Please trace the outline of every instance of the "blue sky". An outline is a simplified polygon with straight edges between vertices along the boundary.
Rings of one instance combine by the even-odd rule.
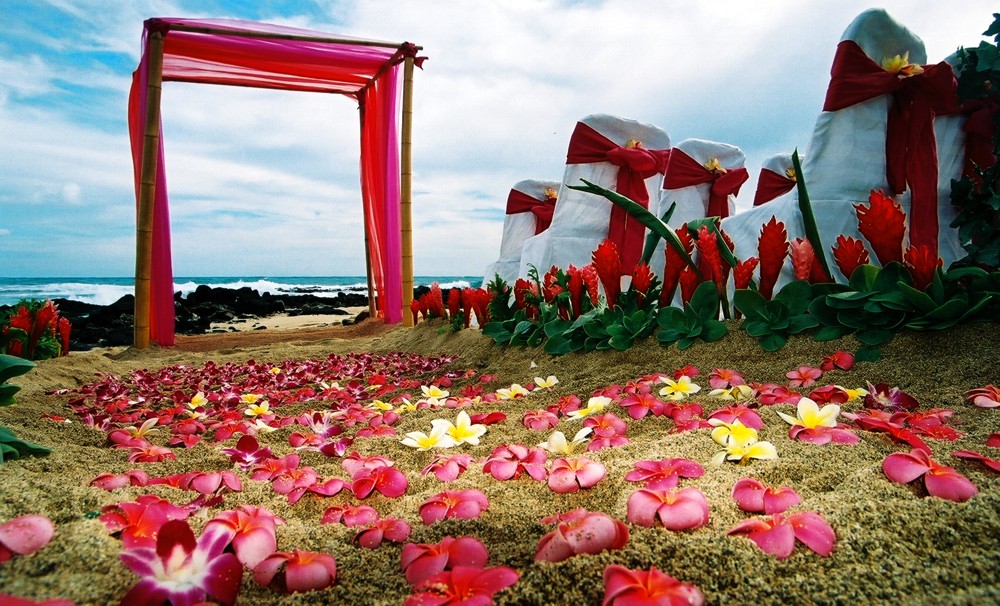
[[[125,113],[131,73],[138,64],[142,23],[148,17],[239,18],[291,25],[338,34],[421,44],[430,59],[416,76],[414,103],[414,262],[417,275],[480,275],[498,253],[506,194],[522,178],[561,180],[569,136],[577,119],[592,113],[610,113],[661,126],[674,142],[693,137],[732,143],[745,149],[753,176],[766,156],[807,146],[824,96],[835,46],[847,24],[864,9],[879,5],[925,40],[930,62],[938,62],[961,45],[976,46],[996,9],[989,0],[963,0],[960,11],[935,0],[836,1],[596,1],[414,2],[410,1],[0,0],[0,277],[127,276],[134,274],[135,227],[132,173]],[[171,206],[175,275],[355,275],[365,273],[358,180],[357,106],[350,98],[168,82],[164,87],[163,116]],[[753,182],[746,184],[739,203],[749,207]]]

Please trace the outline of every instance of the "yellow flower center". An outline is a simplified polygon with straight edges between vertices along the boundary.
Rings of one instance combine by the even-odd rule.
[[[901,55],[898,54],[892,57],[883,58],[881,64],[884,70],[891,73],[895,73],[904,78],[920,74],[925,70],[919,65],[910,63],[908,51]]]
[[[790,167],[785,170],[785,177],[792,181],[797,181],[797,176],[794,168]]]
[[[728,171],[722,166],[717,158],[713,157],[707,162],[703,166],[708,170],[714,173],[719,174],[723,174]]]

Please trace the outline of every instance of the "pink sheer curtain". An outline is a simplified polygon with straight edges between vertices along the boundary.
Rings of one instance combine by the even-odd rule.
[[[149,19],[144,26],[142,59],[133,79],[129,102],[129,125],[138,201],[142,159],[148,65],[148,32],[164,33],[163,81],[196,82],[342,94],[358,99],[362,118],[361,153],[362,198],[368,212],[369,246],[373,278],[378,294],[378,310],[388,324],[402,321],[399,165],[399,143],[397,125],[398,64],[413,50],[412,45],[386,46],[294,28],[236,20]],[[168,201],[161,132],[154,206],[150,340],[166,346],[174,343],[173,277],[171,260]]]

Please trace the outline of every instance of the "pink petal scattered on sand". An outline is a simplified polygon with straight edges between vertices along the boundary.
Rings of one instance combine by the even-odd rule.
[[[260,585],[269,586],[286,593],[306,592],[325,588],[333,584],[336,578],[336,562],[334,557],[328,554],[305,551],[296,549],[292,552],[276,552],[255,567],[253,573],[254,580]]]
[[[883,463],[883,470],[889,479],[898,483],[909,483],[923,476],[928,495],[958,502],[962,502],[978,494],[978,489],[970,480],[953,468],[941,465],[931,459],[927,453],[919,449],[915,449],[908,453],[895,453],[887,456]]]
[[[459,565],[482,568],[486,565],[489,554],[483,543],[474,537],[467,536],[458,538],[444,537],[438,544],[422,544],[408,543],[403,546],[400,561],[407,580],[412,585],[416,585],[424,579]]]
[[[668,490],[639,489],[629,497],[627,508],[627,521],[648,527],[655,525],[657,519],[666,529],[677,531],[694,529],[706,525],[709,521],[709,506],[703,493],[695,487]]]
[[[801,502],[801,498],[792,488],[785,486],[775,488],[769,487],[754,478],[742,478],[733,485],[732,496],[736,501],[741,510],[752,513],[760,513],[769,514],[782,513],[791,507]]]
[[[556,529],[541,538],[536,548],[535,561],[559,562],[579,554],[595,554],[607,550],[616,550],[624,548],[629,538],[628,528],[624,523],[601,512],[589,512],[582,509],[578,509],[561,516]]]
[[[553,492],[564,494],[592,487],[602,480],[606,475],[607,471],[603,464],[584,457],[560,458],[554,461],[549,474],[548,485]]]
[[[46,546],[51,540],[55,532],[55,525],[48,517],[36,514],[31,514],[12,519],[0,525],[0,548],[4,548],[15,554],[22,555],[29,555]],[[4,554],[0,550],[0,562],[6,561],[10,554]]]
[[[836,542],[835,532],[826,520],[817,512],[799,512],[791,515],[775,514],[765,519],[758,518],[746,520],[738,524],[727,532],[728,535],[744,535],[764,551],[780,559],[786,558],[793,552],[796,539],[820,555],[825,557],[831,554]]]
[[[610,565],[605,568],[603,575],[605,591],[601,606],[655,606],[659,605],[668,606],[678,605],[699,606],[704,603],[704,596],[698,588],[691,584],[683,583],[654,567],[647,570],[631,570],[619,565]]]
[[[971,460],[975,460],[980,462],[993,471],[1000,473],[1000,460],[990,458],[980,453],[973,451],[962,450],[953,452],[952,456]]]

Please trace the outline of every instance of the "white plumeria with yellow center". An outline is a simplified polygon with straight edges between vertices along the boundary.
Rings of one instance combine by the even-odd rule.
[[[401,403],[396,407],[395,411],[400,414],[408,412],[415,412],[417,409],[417,405],[406,398],[401,398]]]
[[[844,391],[848,396],[848,402],[854,401],[864,397],[870,393],[866,389],[862,388],[857,388],[853,389],[838,385],[834,386]]]
[[[550,375],[546,378],[538,377],[534,377],[535,391],[543,389],[549,389],[553,387],[560,382],[555,375]]]
[[[448,433],[448,429],[452,424],[446,420],[440,419],[432,420],[432,431],[428,434],[419,431],[407,433],[405,438],[400,442],[404,445],[412,447],[418,450],[425,451],[435,448],[449,448],[458,445],[455,441]]]
[[[190,400],[187,405],[189,408],[194,409],[208,405],[208,400],[202,391],[198,391]]]
[[[384,412],[389,411],[394,409],[392,405],[381,400],[375,399],[367,406],[371,409],[380,411]]]
[[[457,416],[454,424],[446,420],[434,420],[437,421],[443,421],[446,425],[447,434],[454,440],[457,445],[465,443],[475,445],[479,445],[479,438],[486,433],[487,429],[483,424],[472,424],[470,416],[464,411],[460,411]]]
[[[496,393],[499,399],[504,400],[514,399],[518,397],[524,397],[529,395],[529,391],[521,385],[515,383],[509,388],[504,388],[498,389]]]
[[[746,426],[738,420],[729,423],[716,419],[709,419],[709,423],[715,427],[712,432],[712,438],[725,448],[713,456],[711,463],[717,466],[728,460],[744,464],[750,459],[759,459],[768,460],[778,458],[776,450],[772,443],[758,440],[758,434],[757,430]]]
[[[437,400],[446,398],[450,395],[448,391],[444,390],[437,386],[421,386],[421,390],[422,394],[425,399],[433,399]]]
[[[707,395],[718,398],[725,401],[740,401],[747,400],[753,396],[753,389],[748,385],[738,385],[727,388],[712,389]]]
[[[574,436],[573,441],[567,441],[565,434],[560,431],[554,431],[546,441],[539,444],[540,447],[553,454],[566,455],[573,454],[574,451],[585,443],[592,432],[592,428],[586,427],[578,431]]]
[[[144,438],[144,436],[150,433],[154,433],[158,430],[154,429],[159,420],[156,416],[145,421],[139,427],[131,426],[124,428],[133,438]]]
[[[611,403],[611,398],[603,396],[593,396],[588,401],[586,407],[568,412],[566,416],[570,420],[580,420],[590,416],[604,411],[607,405]]]
[[[692,394],[699,392],[701,387],[691,381],[691,378],[686,375],[683,375],[676,380],[665,378],[666,386],[659,390],[660,395],[672,401],[678,401],[683,399]]]
[[[254,401],[249,403],[249,406],[244,410],[244,414],[248,416],[255,417],[262,415],[270,414],[269,402],[265,400],[257,401],[256,396]]]
[[[828,404],[820,408],[815,401],[807,397],[802,397],[797,404],[797,418],[779,411],[776,412],[784,421],[793,426],[802,426],[808,429],[814,429],[818,427],[837,427],[837,417],[840,413],[840,406],[835,404]]]
[[[258,433],[270,433],[276,431],[278,427],[271,426],[261,419],[257,417],[254,422],[253,426]]]

